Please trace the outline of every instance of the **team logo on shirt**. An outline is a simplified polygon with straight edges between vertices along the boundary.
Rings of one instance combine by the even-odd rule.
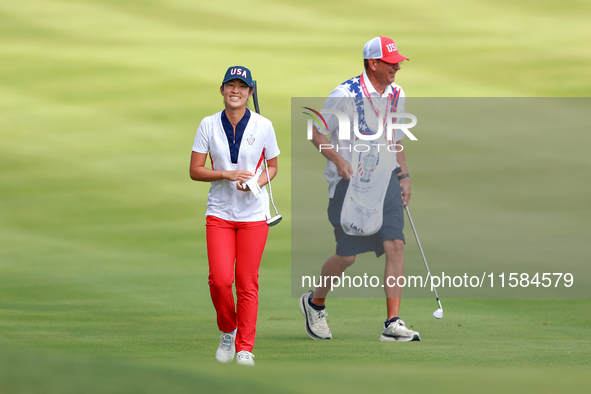
[[[247,143],[248,141],[249,145],[253,145],[254,141],[255,143],[255,138],[253,134],[250,134],[247,138]]]

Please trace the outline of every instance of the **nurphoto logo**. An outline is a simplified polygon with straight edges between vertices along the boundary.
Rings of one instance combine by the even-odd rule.
[[[393,141],[396,129],[400,130],[409,138],[414,141],[419,140],[408,130],[417,125],[417,120],[416,116],[410,113],[400,112],[396,112],[394,116],[388,116],[384,119],[385,114],[380,114],[377,132],[372,134],[364,133],[359,130],[359,117],[356,111],[352,123],[349,116],[342,111],[334,109],[323,109],[322,112],[326,114],[332,114],[336,116],[338,120],[338,140],[351,140],[351,128],[355,135],[355,140],[371,141],[375,141],[381,138],[386,128],[386,141]],[[313,140],[313,133],[314,121],[321,129],[328,130],[327,122],[321,113],[309,107],[302,107],[312,112],[302,112],[313,118],[307,120],[307,140]],[[399,152],[403,149],[401,145],[389,144],[378,144],[374,143],[370,145],[356,143],[353,149],[357,152],[366,152],[370,150],[372,146],[377,147],[379,152],[381,146],[385,146],[388,151],[393,152]],[[336,148],[331,144],[320,144],[319,151]],[[397,123],[397,120],[410,119],[411,123]],[[400,151],[395,148],[400,146]],[[337,145],[336,150],[340,149]]]

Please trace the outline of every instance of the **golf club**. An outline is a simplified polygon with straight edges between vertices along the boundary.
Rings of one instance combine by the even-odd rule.
[[[271,203],[273,207],[276,214],[277,215],[267,220],[267,223],[269,227],[275,226],[276,225],[282,220],[282,216],[278,213],[277,209],[274,203],[271,186],[271,181],[268,170],[267,160],[265,158],[265,169],[267,174],[268,182],[269,192]]]
[[[404,208],[405,208],[414,233],[416,239],[426,268],[428,273],[428,278],[432,276],[424,253],[415,228],[408,206],[408,205],[404,204]],[[433,311],[433,316],[439,319],[443,318],[443,311],[441,303],[435,286],[433,288],[439,308],[434,312]]]
[[[265,158],[265,169],[267,176],[267,183],[269,191],[270,200],[276,214],[275,216],[267,220],[267,223],[269,227],[275,226],[281,222],[282,216],[278,212],[273,199],[271,183],[271,179],[269,175],[268,168],[267,160]],[[260,110],[258,100],[257,85],[257,81],[253,79],[253,100],[256,113],[260,115]]]

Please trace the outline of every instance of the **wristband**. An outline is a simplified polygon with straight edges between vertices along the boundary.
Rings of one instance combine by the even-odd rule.
[[[408,173],[406,174],[398,175],[397,177],[399,181],[405,178],[409,178],[411,176]]]

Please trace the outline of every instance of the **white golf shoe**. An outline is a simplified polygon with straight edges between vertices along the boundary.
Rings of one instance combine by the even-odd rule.
[[[310,306],[309,301],[313,295],[313,291],[310,291],[302,295],[300,299],[300,309],[306,320],[306,332],[311,338],[315,340],[332,339],[332,335],[326,321],[326,316],[329,314],[324,310],[317,310]]]
[[[254,360],[253,359],[255,356],[251,353],[247,351],[241,351],[237,353],[236,358],[237,364],[240,365],[254,366],[255,364]]]
[[[404,321],[400,319],[395,320],[397,321],[392,322],[386,327],[384,327],[380,340],[381,341],[420,341],[420,337],[418,332],[411,330],[407,328]]]
[[[235,347],[236,329],[231,333],[222,333],[220,337],[220,343],[216,352],[216,360],[221,363],[229,363],[234,360],[235,351]]]

